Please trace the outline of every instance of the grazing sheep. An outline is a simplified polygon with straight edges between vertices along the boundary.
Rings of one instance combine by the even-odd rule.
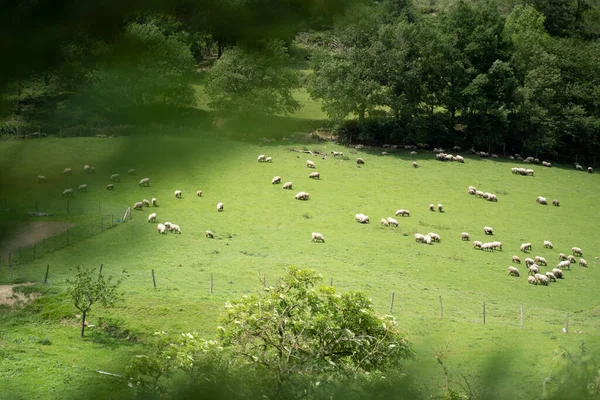
[[[120,182],[120,174],[112,174],[109,179],[110,181],[115,182]]]
[[[399,215],[402,217],[404,217],[406,216],[410,217],[410,212],[409,210],[401,209],[399,210],[397,210],[395,214],[396,216]]]
[[[540,256],[535,256],[534,260],[536,264],[541,265],[547,266],[547,262],[545,258]]]
[[[567,260],[566,261],[562,261],[557,264],[557,268],[562,269],[566,268],[569,269],[570,269],[571,262]]]
[[[361,158],[357,158],[357,164],[365,164],[365,161]]]
[[[222,202],[219,202],[217,205],[217,210],[218,212],[222,212],[224,210],[224,206]]]
[[[593,173],[593,168],[592,167],[588,167],[587,169],[588,173]]]
[[[534,170],[532,169],[525,169],[525,174],[529,176],[534,176]]]
[[[289,189],[291,190],[293,185],[292,182],[287,182],[283,185],[283,189]]]
[[[333,151],[330,153],[335,157],[339,156],[343,157],[344,155],[344,153],[343,152]]]
[[[159,234],[163,234],[166,233],[166,229],[167,229],[165,225],[159,223],[157,226],[157,230]]]
[[[315,163],[313,161],[309,160],[306,161],[306,166],[309,168],[316,168]]]
[[[518,256],[514,255],[516,256],[512,256],[512,262],[520,264],[521,263],[521,259]]]
[[[134,210],[142,210],[143,208],[143,203],[141,202],[138,202],[134,203],[134,207],[133,205]]]
[[[441,203],[437,205],[437,209],[438,207],[439,212],[443,212],[443,206]]]
[[[435,206],[434,204],[430,204],[429,206],[429,210],[431,211],[435,211]]]
[[[262,155],[259,155],[258,158],[258,162],[264,162],[266,161],[266,157],[263,153]]]
[[[549,241],[545,240],[543,245],[545,249],[546,248],[553,249],[553,244]]]
[[[491,245],[493,249],[502,251],[503,249],[502,243],[498,241],[495,241],[491,243]]]
[[[155,222],[157,217],[157,214],[155,213],[151,213],[148,217],[148,222]]]
[[[380,153],[380,155],[385,156],[389,155],[391,153],[389,153],[385,151],[384,151]]]
[[[314,172],[309,175],[309,178],[316,179],[320,179],[320,173],[318,172]]]
[[[469,234],[466,232],[462,232],[461,235],[461,239],[464,241],[468,241],[470,238]]]
[[[559,260],[567,260],[567,256],[563,253],[560,253],[559,256]]]
[[[37,182],[40,183],[47,183],[48,181],[47,177],[42,175],[39,175],[37,178]]]
[[[423,239],[423,243],[425,243],[429,245],[432,243],[432,240],[430,236],[429,235],[425,235]]]
[[[483,243],[479,241],[473,241],[473,248],[476,249],[481,249],[483,245]]]
[[[214,235],[212,231],[208,230],[206,230],[205,233],[205,237],[208,238],[214,238]]]
[[[476,197],[483,198],[484,192],[477,190],[475,192]]]
[[[489,194],[488,199],[488,201],[498,202],[498,199],[496,195],[494,194]]]
[[[532,249],[532,244],[530,243],[523,243],[522,245],[521,243],[520,250],[522,252],[527,252],[527,250],[531,251]]]
[[[198,197],[202,197],[202,193],[204,193],[200,190],[199,190],[196,192],[197,196]]]
[[[556,282],[556,276],[551,272],[546,272],[545,275],[548,279],[550,281]]]
[[[410,155],[417,155],[417,152],[416,151],[412,151],[411,150]],[[417,163],[412,163],[415,164]]]
[[[581,256],[580,257],[584,254],[582,254],[582,250],[581,249],[577,247],[573,247],[572,250],[573,255],[577,256]]]
[[[464,158],[462,156],[458,155],[455,157],[456,161],[458,161],[460,163],[464,163]]]
[[[281,182],[281,177],[279,176],[275,176],[272,180],[272,184],[280,184]]]
[[[583,167],[581,165],[577,164],[575,166],[576,171],[577,170],[583,171]]]
[[[106,187],[107,190],[113,190],[114,188],[114,184],[108,184]]]
[[[570,255],[567,256],[567,261],[570,263],[576,263],[576,258],[574,256]]]
[[[540,284],[547,286],[548,286],[549,282],[549,278],[545,275],[537,274],[535,276]]]
[[[365,223],[369,223],[369,217],[361,213],[355,215],[355,218],[357,222],[365,224]]]
[[[172,232],[181,234],[181,230],[179,226],[175,224],[171,224],[169,230]]]
[[[136,170],[132,168],[133,169],[129,169],[127,173],[128,173],[128,175],[132,176],[136,175]]]
[[[427,234],[431,237],[432,241],[436,242],[440,242],[441,240],[440,236],[436,233],[432,232],[430,232]]]
[[[425,236],[419,233],[415,233],[414,238],[415,236],[415,241],[418,242],[423,242],[425,237],[423,237]]]
[[[417,162],[413,162],[412,164],[413,168],[418,168],[419,166]]]
[[[266,157],[265,162],[271,163],[273,160],[273,158],[271,157]]]
[[[389,221],[388,223],[387,219],[383,218],[380,221],[381,225],[385,226],[389,226]]]
[[[529,268],[529,274],[533,275],[539,273],[539,268],[536,264],[532,264]]]
[[[558,207],[559,205],[560,207],[560,203],[558,199],[554,199],[552,202],[553,205]]]
[[[62,194],[63,197],[73,197],[74,191],[73,193],[73,189],[65,189]]]
[[[312,233],[312,237],[311,241],[317,242],[316,241],[324,242],[324,238],[322,234],[321,233],[313,232]]]
[[[149,207],[150,206],[150,202],[146,199],[143,199],[142,202],[145,207]]]
[[[519,277],[520,275],[518,269],[512,266],[509,266],[508,269],[508,274],[514,276]]]
[[[468,194],[472,195],[476,195],[477,191],[474,187],[469,187],[468,192]]]
[[[309,193],[305,192],[300,192],[295,195],[295,197],[296,199],[301,200],[309,200]]]
[[[542,205],[547,205],[547,199],[545,197],[539,196],[538,197],[536,200],[536,202]]]
[[[150,179],[148,178],[144,178],[140,180],[139,185],[140,186],[149,186],[150,184]]]
[[[175,190],[174,195],[177,198],[181,199],[182,197],[182,191],[180,190]]]
[[[588,267],[587,261],[585,259],[581,258],[580,257],[579,264],[579,265],[584,267]]]
[[[552,273],[555,277],[556,278],[563,278],[563,273],[561,269],[555,268],[553,270],[552,268]]]
[[[84,169],[83,167],[85,173],[89,173],[90,168],[91,168],[90,166],[86,164],[85,166],[84,164]]]
[[[529,258],[527,258],[523,261],[525,261],[525,266],[529,268],[529,266],[533,265],[535,263],[533,259]]]
[[[487,235],[493,235],[493,228],[488,226],[486,226],[482,229],[484,230],[484,234]]]
[[[532,276],[528,276],[528,283],[531,284],[537,285],[537,280]]]
[[[164,224],[167,229],[171,229],[170,228],[172,224],[169,222],[165,222]]]
[[[88,188],[87,184],[83,184],[79,185],[79,186],[77,190],[79,191],[77,192],[87,192],[87,188]]]
[[[153,206],[155,206],[156,208],[157,204],[157,200],[156,198],[152,198],[151,202]]]
[[[388,217],[387,220],[389,224],[389,225],[393,225],[397,227],[398,225],[398,224],[397,220],[391,217]]]
[[[70,168],[66,168],[63,170],[63,174],[66,175],[71,176],[72,174],[72,169]]]

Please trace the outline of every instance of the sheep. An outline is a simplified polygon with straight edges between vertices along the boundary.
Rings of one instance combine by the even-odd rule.
[[[519,277],[520,275],[518,269],[512,266],[509,266],[508,269],[508,273],[509,275]]]
[[[521,243],[520,250],[522,252],[527,252],[527,250],[531,251],[532,250],[532,246],[531,243],[523,243],[522,245]]]
[[[548,286],[549,282],[549,278],[545,275],[537,274],[536,277],[539,283],[540,283],[543,285]]]
[[[280,184],[281,182],[281,177],[279,176],[275,176],[272,180],[272,184]]]
[[[411,150],[410,155],[417,155],[417,152],[416,151],[412,151]],[[412,163],[415,164],[417,163]]]
[[[462,232],[461,235],[461,239],[464,241],[469,241],[470,238],[468,233],[466,232]]]
[[[107,190],[114,190],[114,184],[108,184],[106,187]]]
[[[265,162],[270,163],[274,160],[273,159],[272,157],[266,157]]]
[[[529,276],[528,279],[528,283],[531,284],[537,285],[537,281],[534,276]]]
[[[498,202],[497,196],[494,194],[489,194],[488,199],[488,201]]]
[[[338,156],[342,156],[343,158],[344,154],[343,152],[333,151],[331,153],[334,157]]]
[[[175,224],[171,224],[169,230],[172,232],[181,234],[181,230],[179,226]]]
[[[577,164],[575,166],[576,171],[577,170],[583,171],[583,167],[581,165]]]
[[[556,282],[556,278],[557,279],[555,275],[551,272],[546,272],[545,274],[547,278],[551,281]]]
[[[306,166],[309,168],[316,168],[315,163],[313,161],[309,160],[306,161]]]
[[[127,173],[128,173],[128,175],[132,176],[136,175],[136,170],[132,168],[133,169],[129,169]]]
[[[151,213],[148,217],[148,222],[155,222],[157,217],[157,214],[155,213]]]
[[[521,263],[521,259],[517,256],[515,255],[513,256],[512,257],[512,261],[513,263],[517,263],[519,264]]]
[[[170,228],[172,224],[169,222],[165,222],[164,224],[167,229],[171,229]]]
[[[262,154],[258,156],[258,162],[265,162],[266,160],[266,156],[263,154]]]
[[[591,173],[589,174],[593,173],[593,168],[592,167],[588,167],[587,169],[588,173]]]
[[[65,168],[63,171],[63,175],[70,176],[72,175],[72,169],[70,168]]]
[[[380,224],[384,226],[389,226],[389,221],[388,223],[387,219],[383,218],[380,220]]]
[[[292,182],[287,182],[283,185],[283,189],[289,189],[291,190],[293,185]]]
[[[202,197],[203,192],[200,190],[199,189],[196,193],[197,197]]]
[[[143,203],[141,202],[135,202],[133,206],[134,210],[142,210],[143,206]]]
[[[495,241],[491,243],[491,245],[493,249],[502,251],[503,249],[502,243],[498,241]]]
[[[369,223],[369,217],[361,213],[357,214],[355,216],[356,221],[360,223]]]
[[[429,210],[431,211],[435,211],[435,206],[434,204],[430,204],[429,206]]]
[[[120,174],[112,174],[109,179],[112,182],[120,182]]]
[[[473,241],[473,248],[476,249],[481,249],[483,245],[483,243],[479,241]]]
[[[580,266],[584,267],[588,267],[587,261],[585,259],[581,258],[580,257],[579,264]]]
[[[296,199],[301,200],[309,200],[309,193],[305,192],[300,192],[295,195],[295,197]]]
[[[558,199],[554,199],[552,202],[553,206],[557,206],[556,207],[560,206],[560,203]]]
[[[583,254],[582,255],[582,251],[581,249],[577,247],[573,247],[572,250],[573,255],[576,256],[580,256],[580,258]]]
[[[214,238],[214,235],[212,231],[208,230],[206,230],[205,233],[205,237],[208,238]]]
[[[545,258],[540,256],[536,256],[534,259],[535,263],[539,265],[542,265],[547,266],[547,262]]]
[[[180,190],[175,190],[174,195],[177,198],[181,199],[182,197],[182,191]]]
[[[397,220],[391,217],[388,217],[387,220],[389,224],[389,225],[393,225],[397,227],[398,225],[398,224]]]
[[[431,237],[432,241],[437,242],[439,243],[441,240],[440,236],[436,233],[430,232],[427,234]]]
[[[574,256],[570,255],[567,256],[567,261],[570,263],[576,263],[576,258]]]
[[[410,212],[409,210],[401,209],[396,211],[396,215],[400,215],[402,217],[410,217]]]
[[[413,162],[412,165],[413,168],[418,168],[419,166],[417,162]]]
[[[365,164],[365,163],[364,159],[360,158],[357,158],[357,164]]]
[[[563,253],[560,253],[559,256],[559,260],[567,260],[567,256]]]
[[[222,212],[224,210],[224,206],[222,202],[219,202],[217,205],[217,210],[218,212]]]
[[[543,244],[544,248],[554,249],[553,248],[553,244],[549,241],[545,240]]]
[[[532,275],[539,273],[539,268],[536,264],[532,264],[529,268],[529,273]]]
[[[484,230],[484,234],[487,235],[493,235],[493,228],[488,226],[486,226],[482,229]]]
[[[555,277],[556,278],[563,278],[563,273],[561,269],[555,268],[553,270],[552,268],[552,273]]]
[[[391,153],[389,153],[385,151],[384,151],[380,153],[380,155],[385,156],[389,155]]]
[[[87,192],[87,188],[88,188],[87,184],[83,184],[79,185],[79,186],[77,190],[79,191],[77,192]]]
[[[323,235],[321,233],[313,232],[312,233],[312,237],[311,241],[316,242],[316,241],[325,242]]]
[[[140,180],[139,185],[140,186],[149,186],[150,184],[150,179],[148,178],[144,178]]]
[[[444,212],[443,211],[443,206],[441,203],[437,205],[437,207],[440,213]]]
[[[423,235],[419,233],[415,233],[414,238],[415,236],[415,241],[418,242],[423,242],[424,240],[424,235]]]
[[[530,258],[525,258],[525,263],[526,267],[528,267],[534,264],[534,260]]]
[[[318,172],[314,172],[310,174],[309,177],[310,178],[319,180],[320,178],[320,173]]]
[[[142,202],[145,207],[149,207],[150,206],[150,202],[146,199],[143,199]]]
[[[38,183],[47,183],[48,181],[47,177],[42,175],[38,175],[37,180]]]
[[[157,230],[159,234],[161,234],[166,233],[166,229],[167,229],[165,225],[159,223],[157,226]]]
[[[481,247],[481,250],[485,251],[489,250],[493,252],[495,248],[494,244],[490,242],[486,243],[483,243]]]
[[[86,164],[85,166],[84,164],[84,169],[83,167],[85,173],[89,173],[90,168],[91,168],[90,166]]]
[[[530,176],[534,176],[534,170],[532,169],[526,169],[525,172],[526,175]]]
[[[566,268],[570,270],[570,266],[571,262],[567,260],[566,261],[562,261],[557,264],[557,268],[562,269]]]
[[[62,194],[63,197],[73,197],[74,191],[73,193],[73,189],[65,189]]]
[[[475,192],[476,197],[483,198],[484,192],[477,190]]]
[[[457,161],[460,163],[464,163],[464,158],[462,156],[458,155],[454,158],[456,158],[456,162]]]
[[[468,194],[472,195],[476,195],[477,191],[474,187],[469,187],[468,192]]]
[[[156,198],[152,198],[151,202],[154,207],[158,206],[157,204],[157,200]]]
[[[541,205],[547,205],[547,199],[545,197],[539,196],[538,197],[535,201]]]
[[[431,244],[432,240],[430,236],[429,235],[425,235],[423,239],[423,243],[425,243],[429,245]]]

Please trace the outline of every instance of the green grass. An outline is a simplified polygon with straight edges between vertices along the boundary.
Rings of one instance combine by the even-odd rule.
[[[340,291],[359,289],[367,292],[380,312],[388,313],[391,292],[395,293],[393,314],[407,332],[419,358],[407,365],[428,379],[420,383],[435,391],[443,386],[443,376],[433,357],[433,349],[449,344],[447,362],[454,379],[465,373],[476,387],[483,368],[495,354],[508,365],[498,381],[497,394],[517,398],[531,398],[540,395],[542,379],[551,371],[553,352],[559,345],[575,349],[582,338],[591,350],[599,350],[600,321],[597,294],[599,245],[593,233],[599,221],[594,205],[600,193],[599,177],[567,168],[535,166],[536,177],[513,176],[509,171],[515,162],[468,157],[465,164],[436,162],[430,152],[411,156],[403,151],[387,157],[378,156],[379,149],[359,151],[329,143],[278,141],[274,142],[236,141],[222,137],[182,137],[167,133],[157,136],[104,139],[84,138],[1,142],[0,146],[0,191],[13,211],[20,213],[36,199],[50,210],[63,207],[62,189],[86,182],[90,186],[88,194],[76,194],[71,204],[82,212],[71,218],[61,212],[48,220],[71,220],[80,224],[102,201],[103,207],[118,209],[155,196],[161,206],[134,213],[133,221],[47,255],[27,266],[26,278],[39,280],[50,263],[52,276],[48,294],[21,312],[0,312],[0,373],[10,374],[2,393],[19,393],[23,398],[78,397],[92,384],[105,394],[114,379],[95,373],[97,369],[121,374],[127,359],[140,350],[140,343],[89,330],[90,338],[79,341],[77,324],[64,293],[64,282],[76,265],[103,266],[105,272],[113,274],[125,269],[131,274],[125,283],[125,302],[111,310],[95,309],[88,322],[97,325],[101,316],[119,321],[120,329],[133,332],[140,342],[156,331],[197,331],[208,337],[213,336],[225,301],[261,289],[260,276],[272,284],[288,265],[316,269]],[[590,265],[587,269],[574,265],[564,280],[546,287],[527,285],[524,265],[521,278],[510,278],[505,271],[514,255],[525,240],[534,243],[533,255],[545,256],[553,267],[559,254],[579,245]],[[462,230],[471,233],[471,240],[501,240],[505,251],[490,253],[473,250],[470,243],[459,240]],[[157,212],[159,220],[180,224],[182,234],[157,235],[155,225],[145,222],[149,212]],[[326,151],[343,150],[350,160],[326,159],[289,151],[293,147]],[[399,218],[399,228],[381,227],[377,221],[393,215],[399,207],[411,210],[411,217]],[[468,185],[498,194],[499,203],[491,203],[467,194]],[[415,243],[413,233],[440,233],[443,242],[429,246]],[[103,189],[112,173],[121,173],[122,181],[112,193]],[[534,201],[538,195],[561,200],[561,207],[539,206]],[[295,183],[292,192],[270,183],[275,174]],[[322,180],[309,180],[305,159],[314,160]],[[370,215],[371,225],[359,225],[353,218],[358,211]],[[427,211],[429,203],[444,203],[445,213]],[[83,164],[96,165],[97,176],[83,175]],[[525,330],[519,330],[519,305],[525,306]],[[311,243],[312,231],[323,233],[325,244]],[[311,198],[305,202],[293,199],[296,192],[309,191]],[[570,312],[570,335],[561,333],[567,311]],[[274,157],[274,163],[256,163],[259,153]],[[483,237],[483,225],[494,227],[494,239]],[[37,174],[46,174],[51,182],[40,186],[35,181]],[[137,186],[139,178],[151,177],[149,189]],[[0,269],[0,282],[10,282],[10,272]],[[60,173],[66,166],[74,169],[74,177],[65,177]],[[554,250],[542,249],[543,240],[552,240]],[[444,318],[439,318],[439,296],[443,298]],[[359,169],[354,158],[363,157],[367,163]],[[135,167],[139,175],[130,178],[125,171]],[[151,269],[155,269],[157,289],[152,288]],[[213,240],[203,237],[208,228],[216,234]],[[175,189],[183,190],[183,200],[172,196]],[[216,203],[224,202],[225,212],[216,212]],[[210,273],[214,278],[214,293],[209,293]],[[487,311],[486,325],[482,324],[483,301]],[[196,190],[204,190],[202,199],[195,196]],[[410,167],[416,159],[422,168]],[[20,217],[5,213],[4,219]]]

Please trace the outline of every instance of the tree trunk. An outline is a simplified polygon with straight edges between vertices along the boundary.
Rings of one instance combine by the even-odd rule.
[[[87,312],[85,311],[83,312],[82,313],[82,318],[81,329],[80,338],[83,338],[84,336],[85,325],[86,315]]]

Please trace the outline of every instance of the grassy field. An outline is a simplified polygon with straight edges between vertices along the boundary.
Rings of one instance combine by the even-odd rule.
[[[187,137],[167,133],[148,137],[50,139],[0,142],[0,192],[10,210],[1,214],[4,221],[22,220],[22,214],[36,199],[48,211],[64,209],[63,189],[87,182],[90,192],[76,195],[71,204],[82,212],[72,217],[60,212],[46,220],[83,223],[99,202],[108,209],[119,209],[156,196],[160,207],[134,211],[132,221],[40,258],[26,267],[25,280],[40,280],[48,263],[51,267],[50,284],[41,289],[47,294],[19,312],[0,309],[0,375],[11,378],[0,382],[0,397],[35,398],[80,397],[92,385],[105,397],[116,378],[94,372],[98,370],[121,374],[128,359],[142,349],[143,340],[156,331],[195,331],[212,338],[225,302],[260,289],[262,276],[271,284],[290,265],[317,270],[340,291],[359,289],[367,292],[380,312],[388,314],[392,292],[396,295],[392,313],[405,329],[417,353],[417,359],[408,363],[409,369],[429,379],[421,384],[436,392],[443,386],[443,376],[432,351],[448,345],[446,360],[454,380],[465,374],[474,386],[484,377],[482,370],[492,359],[507,363],[502,376],[496,379],[496,396],[528,399],[540,395],[542,379],[551,371],[554,351],[562,346],[575,350],[583,339],[590,350],[599,350],[600,324],[597,291],[600,244],[591,233],[598,224],[596,202],[600,194],[599,177],[567,168],[535,166],[535,177],[514,176],[510,171],[515,162],[467,157],[465,164],[436,162],[432,153],[421,151],[415,157],[402,150],[386,157],[378,155],[381,149],[356,150],[311,140],[237,141],[214,135]],[[89,338],[79,341],[75,311],[64,294],[65,280],[77,265],[94,266],[101,264],[108,274],[126,269],[125,301],[112,310],[95,309],[90,318]],[[519,279],[506,275],[513,255],[519,255],[519,245],[526,241],[533,243],[533,253],[548,258],[548,271],[558,262],[558,252],[570,253],[571,246],[581,246],[590,268],[573,266],[564,279],[547,287],[528,285],[524,264]],[[502,240],[504,251],[489,253],[472,249],[471,243],[459,239],[462,231],[470,232],[472,240]],[[159,220],[180,224],[182,234],[159,235],[146,218],[150,212],[157,212]],[[322,158],[289,150],[293,148],[345,152],[349,159]],[[411,217],[398,218],[400,227],[383,227],[377,222],[401,208],[411,210]],[[496,204],[466,194],[468,185],[499,195]],[[414,232],[440,234],[441,243],[428,246],[414,242]],[[561,200],[561,207],[539,206],[534,200],[538,195]],[[101,316],[131,339],[118,339],[102,326]],[[275,174],[295,184],[291,192],[270,183]],[[314,160],[322,180],[310,180],[306,159]],[[112,172],[122,176],[113,193],[104,189]],[[371,223],[363,226],[353,219],[358,211],[369,215]],[[311,243],[312,231],[323,233],[326,243]],[[300,191],[310,192],[310,201],[296,201],[293,196]],[[428,211],[429,203],[443,203],[445,213]],[[259,153],[274,157],[274,163],[256,163]],[[96,166],[96,176],[83,174],[83,164]],[[0,282],[11,283],[10,272],[0,269]],[[519,305],[525,309],[524,330],[519,329]],[[570,312],[569,335],[562,334],[566,312]],[[483,236],[485,224],[494,227],[494,239]],[[151,177],[151,187],[138,187],[139,178]],[[50,183],[37,185],[37,174],[47,175]],[[60,174],[66,166],[75,169],[72,178]],[[552,240],[553,250],[541,247],[544,240]],[[216,233],[213,240],[204,237],[207,228]],[[363,167],[356,166],[356,156],[367,160]],[[214,276],[214,293],[209,293],[210,274]],[[224,213],[216,212],[216,203],[224,202]],[[157,289],[152,287],[151,270],[155,270]],[[125,174],[130,167],[138,171],[134,178]],[[183,190],[183,199],[175,199],[173,191]],[[114,397],[129,393],[125,385]],[[440,295],[443,301],[444,317],[440,318]],[[482,320],[483,302],[486,306],[486,325]],[[196,190],[203,190],[203,198],[195,197]],[[410,167],[415,160],[422,166],[417,169]]]

